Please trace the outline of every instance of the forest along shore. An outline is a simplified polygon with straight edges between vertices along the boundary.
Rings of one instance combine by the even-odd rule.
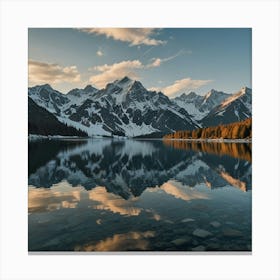
[[[252,136],[252,118],[249,118],[243,121],[226,124],[222,124],[217,126],[202,128],[191,130],[177,131],[173,133],[164,136],[163,139],[166,140],[181,140],[198,141],[202,141],[233,142],[251,142]]]

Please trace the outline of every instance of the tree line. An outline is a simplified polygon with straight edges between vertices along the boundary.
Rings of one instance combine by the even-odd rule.
[[[46,135],[76,136],[85,137],[89,135],[85,132],[68,125],[61,122],[52,114],[42,107],[37,105],[32,99],[28,97],[28,134]]]
[[[167,139],[222,139],[252,139],[252,118],[248,118],[248,119],[241,121],[229,124],[223,124],[216,126],[212,127],[200,128],[193,130],[177,131],[171,134],[166,135],[162,138]]]

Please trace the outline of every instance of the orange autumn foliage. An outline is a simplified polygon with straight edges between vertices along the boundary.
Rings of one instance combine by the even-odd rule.
[[[246,120],[229,124],[220,125],[213,127],[200,128],[195,130],[191,130],[177,131],[171,134],[166,135],[162,138],[167,139],[252,139],[252,118],[245,119]]]

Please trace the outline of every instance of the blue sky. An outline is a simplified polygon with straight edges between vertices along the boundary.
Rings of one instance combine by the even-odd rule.
[[[212,88],[229,93],[237,92],[242,86],[251,87],[251,28],[152,28],[146,29],[138,28],[88,28],[84,29],[60,28],[30,28],[29,33],[28,57],[29,61],[29,86],[48,83],[54,88],[64,93],[74,88],[82,88],[89,84],[101,89],[108,83],[127,75],[134,79],[140,80],[146,88],[160,90],[168,96],[173,97],[185,92],[195,91],[199,94],[204,94]]]

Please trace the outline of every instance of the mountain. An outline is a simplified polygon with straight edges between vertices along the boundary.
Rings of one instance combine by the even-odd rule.
[[[183,108],[190,113],[195,120],[200,120],[206,116],[213,109],[230,96],[230,95],[223,92],[212,89],[207,93],[204,96],[198,95],[194,92],[191,92],[188,94],[183,93],[183,94],[173,99],[174,102],[179,106]]]
[[[185,109],[177,105],[161,92],[149,91],[138,81],[132,80],[125,76],[123,79],[110,83],[103,89],[97,90],[88,86],[84,90],[76,89],[69,92],[65,95],[54,90],[48,85],[38,86],[33,88],[29,88],[29,95],[37,104],[42,106],[52,113],[56,115],[60,121],[85,131],[90,135],[103,135],[136,136],[160,132],[164,134],[183,129],[194,129],[200,127],[197,123]]]
[[[28,134],[47,135],[52,135],[75,136],[86,136],[88,135],[84,132],[68,126],[58,121],[56,117],[48,111],[42,107],[38,106],[29,96],[28,101]]]
[[[71,100],[65,95],[56,90],[55,90],[48,84],[44,84],[44,85],[28,88],[28,96],[38,105],[44,108],[50,112],[58,116],[61,112],[61,108]]]
[[[203,118],[200,122],[203,127],[215,126],[221,124],[226,124],[241,121],[248,118],[252,117],[252,90],[247,87],[242,87],[241,90],[227,98],[209,112],[208,115]]]
[[[246,119],[251,116],[251,89],[247,88],[243,88],[238,92],[234,94],[227,94],[221,91],[211,90],[203,96],[197,94],[193,92],[171,99],[161,92],[151,91],[148,90],[138,81],[125,77],[106,85],[106,87],[100,90],[89,85],[82,89],[74,89],[65,94],[53,89],[49,84],[29,88],[28,93],[29,97],[38,105],[44,108],[55,116],[60,122],[84,131],[90,136],[110,136],[114,135],[118,136],[139,137],[159,137],[180,130],[194,130],[200,127],[214,126],[223,123],[229,123]]]

